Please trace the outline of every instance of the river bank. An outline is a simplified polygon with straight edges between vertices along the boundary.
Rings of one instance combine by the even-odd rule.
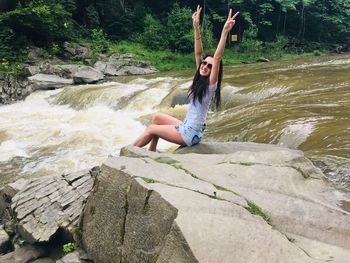
[[[92,44],[85,40],[82,40],[78,43],[71,43],[65,42],[61,47],[57,46],[49,49],[44,49],[36,47],[27,47],[25,52],[14,61],[10,61],[3,59],[0,63],[0,104],[8,104],[25,98],[32,92],[38,89],[55,89],[66,85],[101,82],[105,79],[104,75],[114,76],[148,74],[158,71],[162,72],[182,70],[193,68],[194,62],[193,53],[178,53],[167,50],[160,50],[156,51],[147,49],[141,44],[122,41],[116,42],[105,40],[98,44]],[[326,51],[315,50],[312,52],[290,52],[283,50],[281,46],[271,44],[271,49],[255,50],[243,51],[233,46],[226,49],[223,61],[226,66],[240,64],[249,64],[259,62],[265,62],[326,55]],[[46,83],[34,85],[29,78],[38,73],[46,74],[55,76],[34,78],[34,82],[38,80]],[[125,66],[126,61],[128,66],[133,66],[133,69],[127,68],[118,73],[117,71]],[[114,65],[110,65],[107,73],[103,71],[107,67],[105,62],[114,63]],[[79,75],[73,79],[77,69],[81,69]],[[97,72],[91,68],[97,69]]]

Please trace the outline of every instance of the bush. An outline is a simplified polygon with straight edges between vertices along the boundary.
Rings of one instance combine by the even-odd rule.
[[[1,31],[11,32],[13,36],[11,43],[16,45],[17,44],[23,45],[23,43],[44,46],[53,42],[68,40],[74,37],[73,25],[72,21],[71,14],[66,11],[61,4],[42,1],[29,1],[25,2],[21,2],[15,10],[3,13],[0,14],[0,25]]]
[[[167,20],[167,35],[164,35],[164,39],[168,39],[169,44],[169,48],[173,51],[185,52],[189,52],[193,50],[194,41],[193,40],[192,14],[191,9],[185,7],[181,8],[176,2],[173,7],[171,12],[169,14]]]
[[[68,244],[64,244],[63,247],[63,251],[64,255],[68,254],[72,252],[76,249],[76,244],[74,243],[66,243]]]
[[[145,46],[150,49],[156,50],[165,49],[168,47],[168,43],[166,38],[164,36],[166,35],[164,26],[161,23],[161,22],[148,13],[145,17],[144,22],[144,29],[143,33],[139,34],[135,34],[132,38],[137,42],[141,43]]]
[[[208,19],[202,26],[201,31],[201,35],[204,48],[208,50],[215,48],[215,42],[213,36],[213,27],[210,21]]]
[[[102,29],[92,29],[90,34],[91,42],[91,48],[96,52],[105,52],[108,50],[109,42],[106,37]]]
[[[249,53],[253,56],[257,55],[256,54],[261,52],[263,47],[263,42],[256,39],[257,33],[257,27],[253,25],[248,30],[244,31],[243,38],[242,42],[238,45],[240,53],[241,52],[245,52]]]
[[[271,42],[265,42],[264,45],[264,52],[271,55],[272,57],[277,58],[281,58],[283,54],[283,51],[286,46],[288,42],[288,38],[283,36],[278,36],[275,41]]]

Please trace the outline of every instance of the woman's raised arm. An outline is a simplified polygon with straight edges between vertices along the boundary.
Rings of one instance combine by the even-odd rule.
[[[198,4],[197,9],[193,14],[192,17],[193,21],[194,33],[194,49],[196,64],[197,69],[201,63],[203,51],[203,47],[201,37],[199,25],[200,19],[200,14],[202,9]]]
[[[224,25],[218,45],[213,57],[214,59],[212,70],[210,76],[210,85],[215,84],[218,80],[218,76],[220,64],[221,59],[225,48],[225,44],[227,39],[228,34],[233,27],[235,23],[235,19],[239,13],[240,12],[236,12],[232,17],[232,9],[230,9],[228,17]]]

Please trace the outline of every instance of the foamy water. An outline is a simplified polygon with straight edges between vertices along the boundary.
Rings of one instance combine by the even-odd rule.
[[[0,130],[3,134],[0,138],[0,163],[10,162],[15,157],[22,157],[24,164],[21,173],[26,174],[34,173],[40,175],[63,173],[67,173],[99,165],[110,155],[118,155],[120,149],[124,146],[132,143],[146,128],[138,118],[157,111],[157,106],[173,87],[173,78],[163,78],[131,82],[127,84],[117,83],[108,83],[100,85],[90,85],[65,88],[61,90],[36,92],[32,94],[24,101],[11,105],[0,107]],[[158,149],[165,150],[173,145],[160,139]],[[117,104],[124,105],[118,109]]]

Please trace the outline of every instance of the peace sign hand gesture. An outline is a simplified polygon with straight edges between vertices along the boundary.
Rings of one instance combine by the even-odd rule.
[[[224,25],[223,30],[223,31],[227,33],[232,29],[235,24],[235,18],[238,16],[239,12],[236,12],[232,17],[232,9],[230,9],[228,17]]]
[[[202,6],[201,8],[199,4],[197,7],[197,10],[193,13],[192,17],[193,21],[193,26],[195,27],[199,27],[200,15],[202,8]]]

